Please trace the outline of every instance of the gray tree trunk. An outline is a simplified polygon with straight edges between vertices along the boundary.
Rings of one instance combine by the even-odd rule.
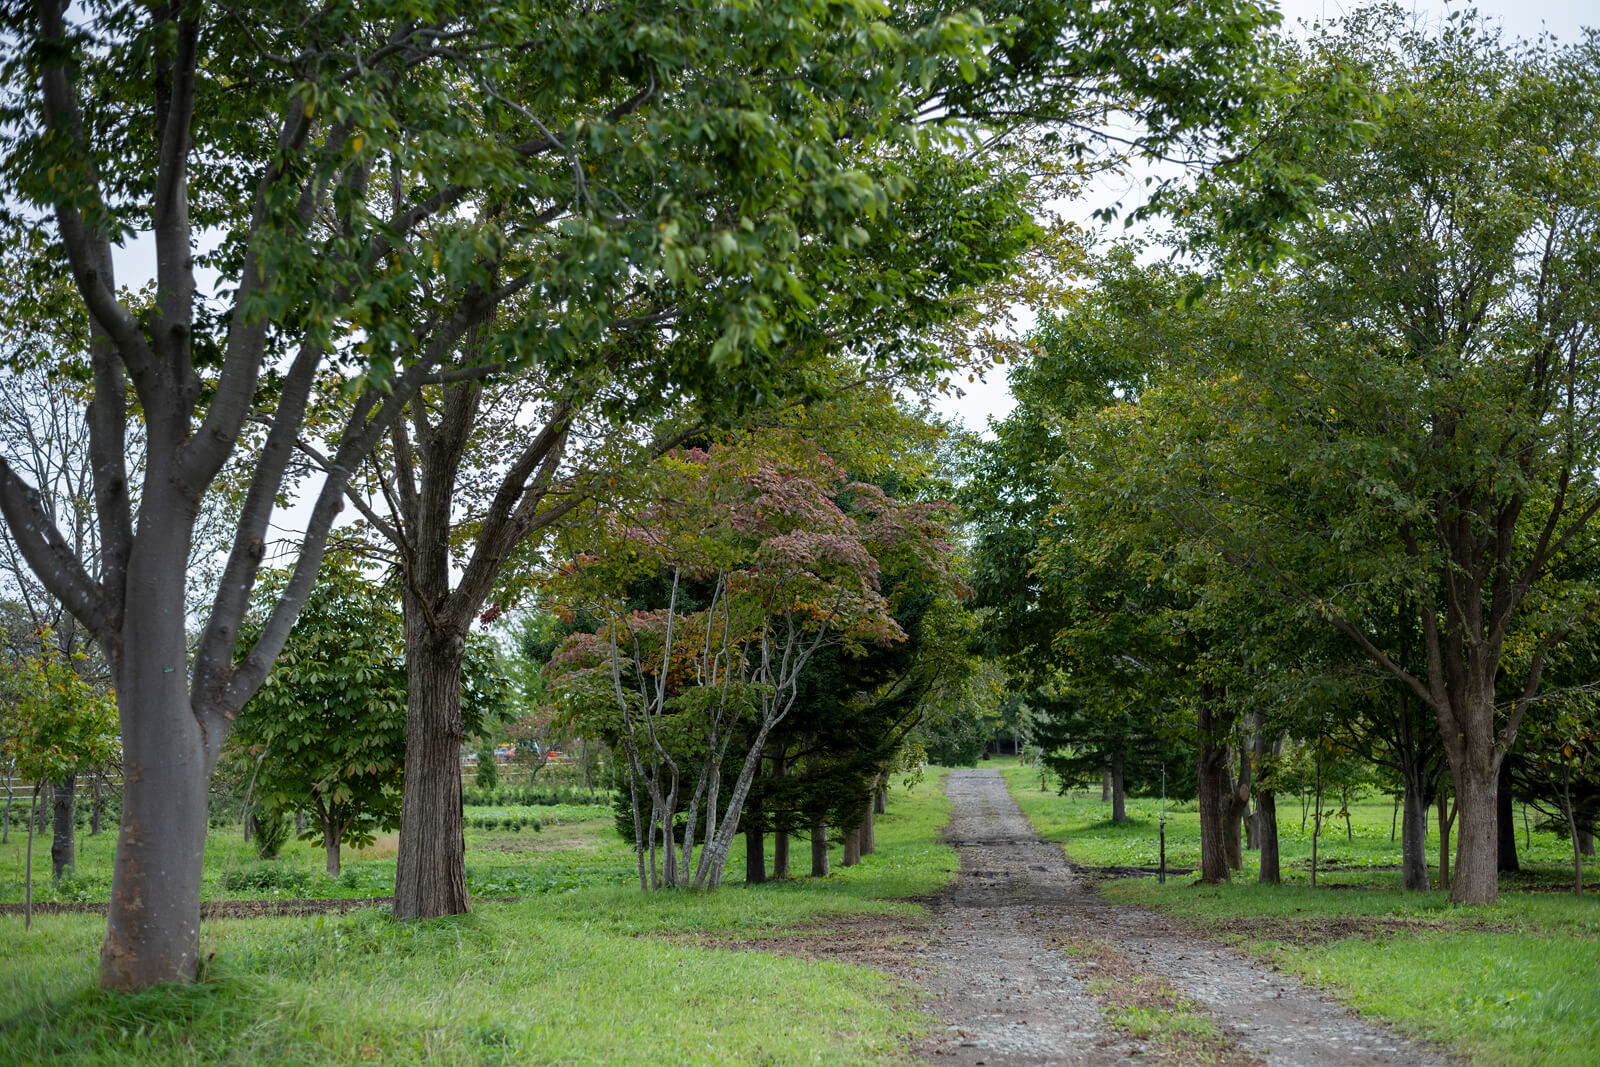
[[[341,869],[341,857],[342,825],[330,818],[323,821],[323,828],[326,872],[329,877],[338,877]]]
[[[53,836],[51,854],[54,880],[59,881],[65,872],[75,868],[74,838],[75,834],[75,776],[69,775],[55,784],[53,799]]]
[[[1428,797],[1423,783],[1416,780],[1421,770],[1414,770],[1405,778],[1402,805],[1401,833],[1403,885],[1406,890],[1427,892],[1430,888],[1426,844],[1428,809]]]
[[[791,877],[790,843],[791,839],[789,833],[780,827],[773,832],[773,847],[772,880],[783,880]]]
[[[1259,788],[1256,794],[1259,850],[1260,851],[1258,881],[1267,884],[1279,884],[1281,880],[1279,839],[1277,830],[1275,792]]]
[[[208,789],[221,739],[221,729],[205,731],[191,708],[186,663],[188,644],[181,605],[170,598],[151,596],[149,602],[130,597],[123,634],[124,652],[116,690],[122,730],[123,802],[108,913],[107,931],[100,958],[101,985],[130,991],[170,981],[193,981],[198,971],[198,932],[204,847],[208,825]],[[161,578],[143,573],[152,566],[142,553],[132,561],[129,588],[159,587]],[[174,546],[171,585],[181,591],[187,563],[187,543]],[[144,536],[161,537],[159,531],[140,531]]]
[[[1113,780],[1111,768],[1109,764],[1103,769],[1102,780],[1102,791],[1101,802],[1108,803],[1112,801],[1113,793]]]
[[[860,827],[856,826],[846,833],[844,838],[841,865],[845,867],[849,867],[859,864],[861,858],[860,837]]]
[[[875,800],[869,800],[865,807],[859,833],[859,847],[861,857],[875,853]]]
[[[1436,796],[1438,835],[1439,886],[1443,889],[1451,889],[1451,852],[1450,845],[1451,829],[1455,821],[1456,805],[1453,797],[1446,796],[1441,789]]]
[[[821,819],[813,820],[810,839],[811,849],[811,877],[828,877],[831,873],[830,867],[827,825]]]

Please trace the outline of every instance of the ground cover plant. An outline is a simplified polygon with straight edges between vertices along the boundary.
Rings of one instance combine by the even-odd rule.
[[[47,1064],[352,1063],[635,1063],[669,1053],[675,1063],[898,1063],[909,1030],[919,1025],[903,986],[879,972],[852,965],[706,947],[706,941],[796,934],[847,913],[912,913],[918,906],[902,899],[936,892],[953,875],[953,851],[936,840],[949,806],[934,781],[907,792],[896,788],[878,825],[876,853],[824,880],[800,879],[744,887],[735,882],[718,895],[641,894],[632,886],[631,850],[613,832],[610,808],[597,806],[538,834],[473,830],[467,809],[469,876],[520,874],[502,888],[518,901],[492,901],[493,883],[479,883],[471,915],[401,924],[376,907],[347,914],[207,921],[199,934],[206,962],[200,983],[116,996],[96,989],[92,950],[106,921],[98,915],[46,915],[24,934],[20,917],[0,917],[0,1062]],[[207,885],[228,861],[250,870],[237,834],[213,833]],[[318,850],[300,844],[287,850],[283,869],[302,871],[317,886]],[[384,870],[393,888],[393,844],[387,857],[347,862],[345,877]],[[89,867],[109,863],[109,843],[95,837],[83,852]],[[560,830],[564,847],[517,851],[529,843],[543,848]],[[735,854],[729,869],[743,870],[743,856]],[[782,1013],[754,1009],[782,1003]]]
[[[1600,1017],[1593,1011],[1600,994],[1600,898],[1571,896],[1562,841],[1552,833],[1531,832],[1531,849],[1518,842],[1524,872],[1492,906],[1452,906],[1445,891],[1415,892],[1400,889],[1399,843],[1387,839],[1391,805],[1378,800],[1350,806],[1355,840],[1346,842],[1343,821],[1328,829],[1330,869],[1314,890],[1309,883],[1309,843],[1300,836],[1298,804],[1279,799],[1284,885],[1256,883],[1250,851],[1231,885],[1200,885],[1191,873],[1199,850],[1198,816],[1191,805],[1167,808],[1168,863],[1185,867],[1182,876],[1122,878],[1103,882],[1100,892],[1114,901],[1158,908],[1328,990],[1343,1002],[1416,1035],[1441,1042],[1458,1053],[1502,1064],[1590,1064],[1600,1043]],[[1148,798],[1130,799],[1128,823],[1113,826],[1099,794],[1040,792],[1038,770],[1009,760],[1003,769],[1011,792],[1043,837],[1061,843],[1070,860],[1093,867],[1144,866],[1154,858],[1159,803]]]

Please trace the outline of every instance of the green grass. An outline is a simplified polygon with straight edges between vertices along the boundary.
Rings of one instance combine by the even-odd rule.
[[[1169,868],[1194,869],[1199,863],[1199,821],[1195,801],[1162,804],[1159,798],[1129,797],[1126,806],[1128,819],[1119,825],[1110,821],[1110,804],[1100,800],[1100,790],[1076,790],[1058,797],[1053,783],[1041,792],[1039,772],[1012,759],[992,761],[1002,772],[1014,797],[1044,838],[1061,843],[1074,860],[1085,865],[1156,867],[1159,859],[1159,832],[1162,810],[1166,812],[1166,855]],[[1393,804],[1382,796],[1351,803],[1348,830],[1344,819],[1327,814],[1318,843],[1319,882],[1379,887],[1401,885],[1399,836],[1392,838]],[[1504,880],[1506,886],[1571,883],[1571,852],[1566,837],[1533,828],[1527,845],[1521,832],[1516,839],[1524,874]],[[1312,821],[1302,824],[1300,800],[1290,795],[1277,800],[1281,875],[1288,884],[1309,883]],[[1259,853],[1245,851],[1243,870],[1236,877],[1253,880],[1258,873]],[[1437,877],[1437,830],[1430,819],[1428,846],[1432,876]],[[1336,798],[1330,802],[1334,812],[1340,807]]]
[[[925,784],[909,795],[896,793],[878,827],[878,853],[826,880],[804,879],[747,887],[735,879],[715,894],[645,893],[616,881],[632,878],[632,856],[599,819],[575,848],[543,853],[501,853],[506,868],[591,864],[607,873],[515,902],[481,904],[468,917],[396,924],[377,908],[334,917],[215,921],[202,925],[202,954],[211,957],[202,983],[129,996],[110,995],[93,988],[102,918],[47,915],[25,934],[20,919],[0,918],[0,1063],[83,1064],[606,1063],[901,1063],[908,1033],[924,1025],[903,985],[864,967],[697,946],[693,939],[777,934],[853,912],[913,912],[917,906],[896,898],[936,892],[956,868],[953,851],[935,842],[949,809],[938,789]],[[500,842],[500,833],[474,843],[468,863],[483,864]]]
[[[1265,956],[1372,1016],[1486,1062],[1516,1065],[1590,1065],[1600,1062],[1600,900],[1550,892],[1525,892],[1504,881],[1500,902],[1486,907],[1453,907],[1443,892],[1409,893],[1399,889],[1399,872],[1372,868],[1399,863],[1399,845],[1388,843],[1388,805],[1354,805],[1355,843],[1345,841],[1342,821],[1333,835],[1355,869],[1332,871],[1317,890],[1308,885],[1308,843],[1298,839],[1298,804],[1280,804],[1280,828],[1286,885],[1265,887],[1254,880],[1254,859],[1247,852],[1246,869],[1233,885],[1199,886],[1192,877],[1124,879],[1103,884],[1101,892],[1112,900],[1158,908],[1251,952]],[[1062,842],[1069,856],[1087,865],[1145,865],[1155,824],[1146,817],[1135,825],[1112,826],[1099,796],[1040,794],[1036,772],[1008,763],[1003,768],[1013,794],[1045,837]],[[1522,849],[1523,864],[1535,869],[1522,883],[1556,883],[1569,876],[1565,867],[1550,857],[1560,845],[1535,832],[1533,849]],[[1168,854],[1197,860],[1199,827],[1192,809],[1168,814]],[[1145,812],[1149,801],[1130,801],[1130,812]]]

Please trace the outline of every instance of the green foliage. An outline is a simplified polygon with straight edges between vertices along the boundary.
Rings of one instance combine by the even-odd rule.
[[[292,820],[289,813],[279,808],[256,804],[248,817],[253,820],[253,838],[258,856],[264,860],[276,859],[292,833]]]
[[[117,717],[114,703],[82,677],[79,669],[83,658],[60,655],[47,633],[39,635],[37,643],[8,667],[0,684],[0,763],[9,764],[20,778],[33,782],[56,781],[112,758],[116,752]]]
[[[261,862],[227,872],[222,881],[223,887],[231,891],[248,890],[288,891],[288,895],[296,895],[310,886],[313,880],[313,872],[305,868],[272,859],[265,859]]]
[[[391,594],[361,573],[351,560],[329,560],[271,675],[237,719],[233,740],[254,764],[255,791],[265,809],[278,812],[305,807],[319,816],[307,825],[307,837],[323,842],[327,833],[355,845],[370,843],[376,832],[397,826],[405,749],[406,685],[400,619]]]

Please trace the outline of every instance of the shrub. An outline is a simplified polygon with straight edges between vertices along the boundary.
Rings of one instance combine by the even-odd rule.
[[[291,832],[291,823],[287,812],[275,809],[269,810],[258,804],[251,815],[254,825],[254,839],[258,855],[263,860],[275,859],[288,839]]]
[[[275,860],[264,860],[227,872],[224,878],[224,887],[230,890],[304,890],[311,884],[312,872]]]

